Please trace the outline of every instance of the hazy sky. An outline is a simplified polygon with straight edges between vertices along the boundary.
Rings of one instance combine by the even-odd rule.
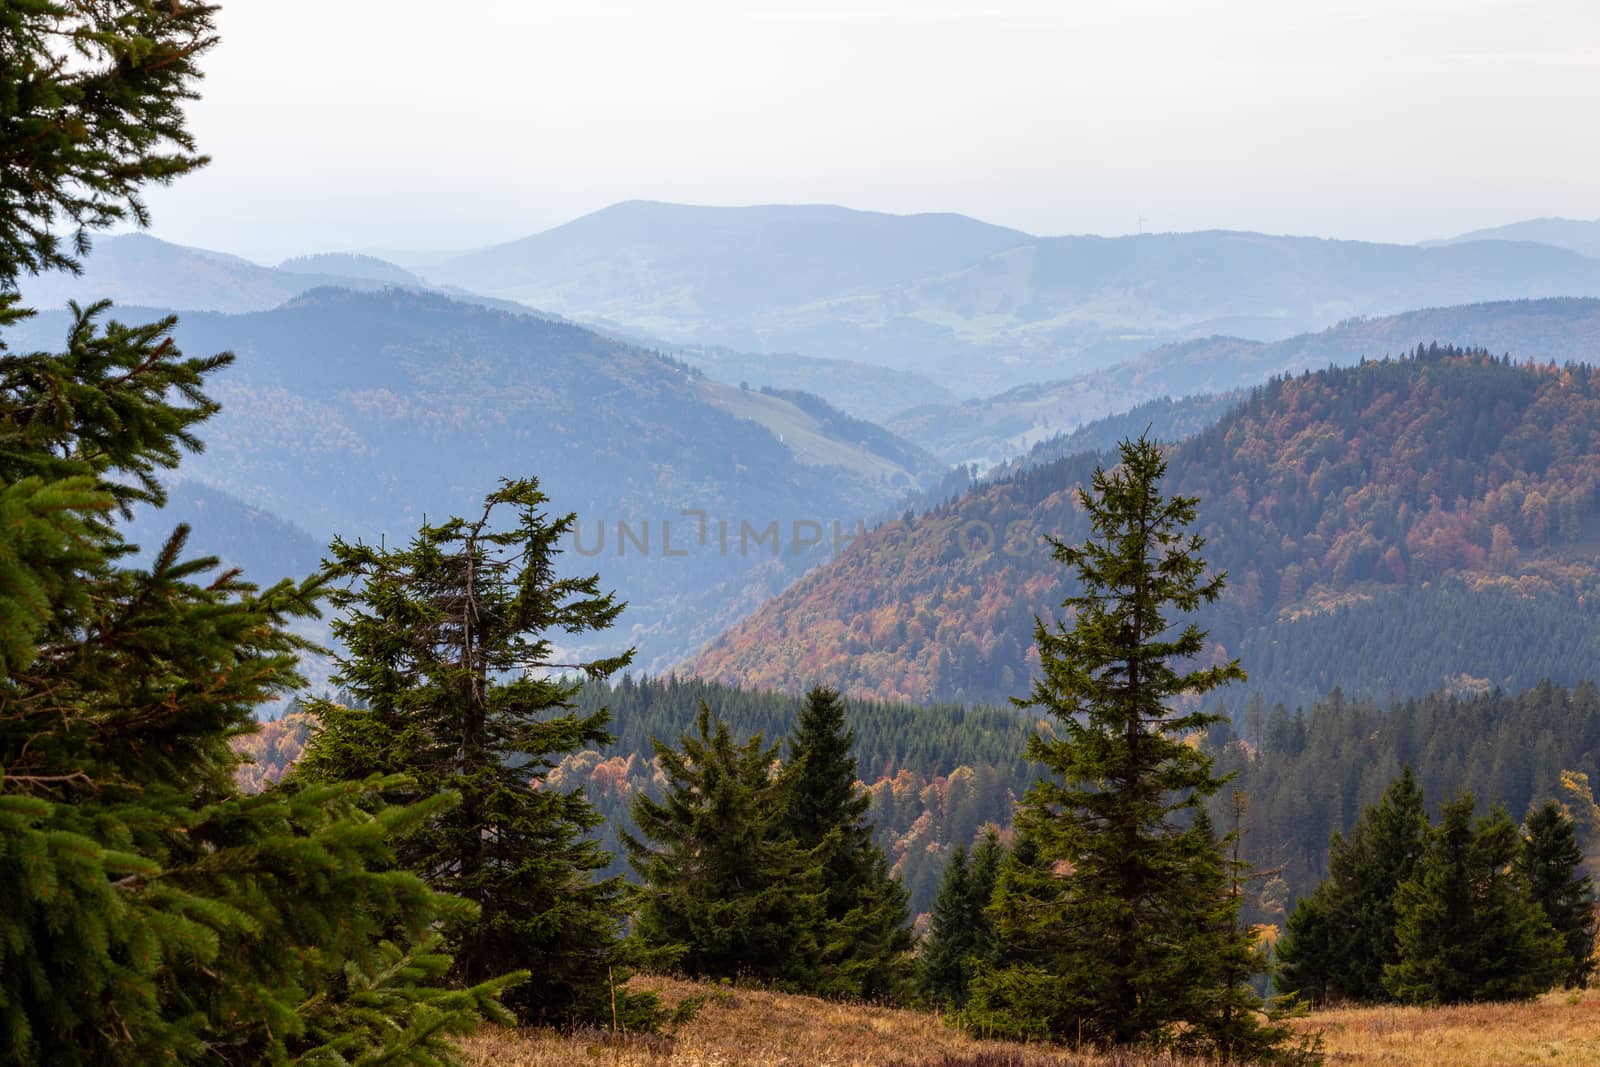
[[[304,251],[369,247],[456,248],[519,237],[622,199],[644,198],[703,203],[826,202],[893,212],[949,210],[1041,233],[1135,231],[1222,227],[1410,241],[1537,215],[1600,216],[1600,138],[1593,127],[1600,94],[1600,4],[1593,0],[1060,0],[576,0],[223,0],[222,32],[193,122],[212,167],[152,196],[156,235],[269,260]]]

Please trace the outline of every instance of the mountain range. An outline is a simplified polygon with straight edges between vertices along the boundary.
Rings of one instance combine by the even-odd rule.
[[[1168,343],[1225,335],[1269,341],[1320,329],[1353,317],[1500,299],[1600,295],[1600,262],[1567,249],[1528,241],[1469,241],[1429,247],[1220,231],[1114,237],[1040,237],[954,215],[888,215],[829,206],[705,207],[629,201],[538,234],[450,259],[428,268],[433,279],[601,326],[636,330],[669,342],[853,360],[921,373],[966,399],[1037,381],[1075,376]]]
[[[330,286],[367,290],[396,286],[425,289],[428,284],[403,268],[366,256],[305,256],[270,268],[231,254],[173,244],[139,232],[96,239],[81,274],[53,272],[26,279],[22,287],[23,303],[39,309],[59,308],[72,299],[84,304],[108,298],[118,305],[243,313],[270,309],[314,288]]]
[[[481,295],[456,286],[432,284],[416,273],[375,256],[351,253],[316,253],[293,257],[272,267],[222,252],[170,243],[138,232],[97,239],[81,274],[50,273],[28,279],[23,288],[24,303],[39,309],[62,308],[70,299],[84,304],[107,298],[123,306],[240,313],[269,310],[314,289],[332,287],[366,291],[396,288],[435,293],[461,301],[558,321],[561,317],[521,303]],[[602,332],[629,345],[656,350],[698,367],[719,382],[815,392],[854,416],[880,420],[908,406],[955,402],[956,396],[920,374],[870,364],[787,353],[750,354],[723,347],[669,344],[638,330],[615,326]]]
[[[1600,300],[1582,297],[1508,300],[1346,320],[1277,341],[1219,334],[1163,345],[1113,365],[960,403],[928,360],[893,357],[897,325],[856,338],[878,363],[776,349],[784,334],[762,334],[753,351],[669,337],[688,299],[716,329],[801,304],[852,330],[847,291],[930,291],[929,272],[942,272],[950,337],[975,308],[958,286],[1003,262],[1028,264],[1030,300],[984,320],[1000,331],[1122,276],[1142,278],[1139,300],[1179,318],[1294,295],[1328,311],[1430,287],[1491,291],[1532,262],[1522,285],[1579,286],[1600,263],[1549,245],[1470,239],[1432,250],[1232,233],[1043,239],[951,215],[895,217],[828,208],[705,209],[625,203],[545,234],[415,271],[373,257],[342,253],[302,255],[273,267],[133,235],[99,242],[85,276],[33,278],[25,298],[43,306],[110,294],[126,320],[182,309],[178,340],[193,350],[235,349],[240,361],[217,382],[225,412],[207,428],[208,451],[185,463],[166,514],[136,518],[141,538],[155,540],[177,519],[198,517],[196,545],[266,578],[309,570],[331,536],[402,537],[423,518],[463,510],[501,475],[539,474],[557,507],[583,518],[569,564],[600,573],[631,602],[621,638],[639,644],[642,665],[657,670],[679,661],[758,608],[760,612],[694,662],[736,682],[792,684],[816,665],[807,641],[853,633],[860,620],[829,620],[801,585],[766,603],[865,529],[915,506],[929,516],[967,514],[1048,530],[1049,518],[1015,499],[1089,467],[1085,455],[1146,427],[1187,455],[1261,381],[1410,350],[1438,339],[1535,360],[1600,361]],[[1026,672],[1027,618],[1048,606],[1035,573],[1007,600],[987,570],[939,596],[977,603],[981,641],[918,645],[909,625],[893,679],[871,655],[847,683],[882,697],[1001,696]],[[958,363],[974,376],[1030,374],[1039,367],[978,343],[969,330]],[[1275,607],[1310,620],[1327,604],[1355,611],[1325,574]],[[8,343],[59,344],[65,314],[55,310],[15,330]],[[919,589],[946,581],[943,546],[904,579]],[[616,290],[592,329],[563,316],[607,287]],[[1240,616],[1218,633],[1229,648],[1269,632]],[[1456,582],[1483,578],[1456,567],[1433,583],[1430,611]],[[822,628],[792,635],[777,620],[794,605]],[[747,634],[759,631],[779,650],[753,664]],[[1565,549],[1518,542],[1524,563]],[[1470,536],[1487,553],[1494,537],[1478,524]],[[907,613],[898,577],[883,590]],[[862,543],[875,546],[902,524],[890,523]],[[858,548],[806,582],[829,578]],[[653,319],[626,311],[654,300]],[[1291,551],[1278,564],[1310,567]],[[554,311],[519,302],[550,297]],[[500,286],[485,296],[460,285]]]

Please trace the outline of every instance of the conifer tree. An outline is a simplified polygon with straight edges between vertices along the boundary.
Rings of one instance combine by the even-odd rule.
[[[1287,932],[1278,949],[1283,970],[1281,985],[1318,1005],[1333,998],[1368,1002],[1390,999],[1384,971],[1399,959],[1395,928],[1395,897],[1399,886],[1411,876],[1424,852],[1428,824],[1423,795],[1409,765],[1376,803],[1365,811],[1347,836],[1336,832],[1330,843],[1329,876],[1310,894],[1300,899],[1287,922]]]
[[[991,824],[985,828],[979,841],[971,852],[970,905],[975,916],[973,947],[973,955],[983,964],[991,962],[998,958],[1000,946],[990,911],[1002,868],[1009,857],[1007,849],[1002,845],[997,829]]]
[[[475,519],[425,524],[406,547],[392,548],[336,540],[324,576],[334,585],[328,599],[342,612],[331,628],[345,650],[333,680],[355,698],[355,707],[315,700],[306,706],[319,720],[295,777],[307,782],[403,773],[410,783],[387,798],[402,803],[448,790],[462,797],[459,805],[428,820],[398,844],[398,866],[477,906],[477,916],[445,927],[457,979],[470,984],[527,968],[533,976],[509,994],[506,1002],[524,1022],[610,1021],[612,986],[628,975],[619,935],[630,900],[620,877],[594,878],[610,861],[589,835],[602,822],[583,794],[541,788],[543,777],[567,752],[608,743],[605,711],[580,717],[569,709],[582,683],[557,672],[601,678],[625,666],[632,653],[579,663],[555,662],[551,636],[605,630],[623,606],[599,590],[599,577],[557,578],[558,541],[572,526],[574,515],[550,519],[536,479],[504,481]],[[622,996],[630,1022],[648,1023],[653,1003]]]
[[[1564,943],[1530,893],[1528,885],[1514,865],[1519,845],[1516,824],[1500,809],[1474,822],[1474,798],[1466,793],[1443,809],[1439,825],[1430,829],[1423,857],[1395,895],[1397,961],[1385,967],[1385,985],[1394,998],[1408,1003],[1441,1004],[1527,998],[1544,992],[1561,979],[1570,964]]]
[[[20,274],[52,270],[79,271],[78,257],[88,252],[88,233],[127,221],[146,226],[150,218],[140,195],[144,184],[169,182],[205,164],[185,123],[184,104],[198,96],[199,60],[216,44],[215,5],[187,0],[11,0],[0,8],[0,69],[5,71],[6,91],[0,95],[0,289],[13,289]],[[64,220],[75,228],[65,249],[55,226]]]
[[[956,844],[944,867],[931,915],[928,933],[922,945],[918,963],[919,988],[923,997],[933,1005],[959,1007],[965,1002],[969,979],[967,959],[971,954],[975,933],[969,910],[972,893],[972,873],[966,845]]]
[[[655,740],[655,755],[666,778],[666,794],[660,802],[641,792],[634,797],[632,815],[640,836],[623,835],[628,856],[643,885],[634,934],[660,964],[673,964],[690,976],[754,980],[792,989],[814,988],[820,948],[817,936],[826,907],[820,850],[805,850],[783,830],[788,811],[784,781],[773,772],[779,746],[765,744],[759,733],[736,745],[727,726],[702,703],[694,735],[681,736],[678,750]]]
[[[1024,830],[1014,832],[1012,846],[999,858],[997,874],[984,913],[993,942],[991,956],[1000,965],[1043,959],[1052,951],[1052,933],[1056,928],[1045,904],[1056,892],[1055,863],[1044,858],[1035,839]]]
[[[186,529],[177,529],[147,568],[134,567],[119,523],[133,505],[163,502],[159,477],[198,444],[197,427],[217,410],[206,381],[232,357],[185,358],[170,339],[172,319],[135,327],[109,320],[103,304],[76,310],[63,353],[12,352],[0,333],[0,901],[0,1064],[350,1062],[436,1064],[453,1057],[449,1037],[475,1027],[505,982],[452,992],[441,988],[431,926],[471,906],[430,892],[418,879],[382,872],[394,835],[453,801],[445,794],[405,810],[366,803],[386,782],[335,782],[315,790],[239,795],[230,740],[254,727],[255,710],[298,684],[292,622],[315,612],[317,581],[257,588],[211,559],[185,557]],[[31,313],[16,304],[20,272],[76,268],[90,230],[122,219],[145,220],[138,188],[199,166],[181,113],[199,75],[195,60],[213,43],[211,6],[190,3],[22,0],[0,7],[0,62],[8,79],[0,100],[0,331]],[[52,227],[65,220],[79,228],[66,249]]]
[[[1193,974],[1200,978],[1190,1029],[1180,1033],[1175,1047],[1215,1056],[1226,1062],[1314,1059],[1318,1037],[1296,1045],[1292,1031],[1278,1018],[1277,1004],[1262,1019],[1262,1004],[1252,985],[1257,976],[1271,972],[1265,949],[1243,930],[1241,912],[1244,886],[1252,871],[1243,857],[1240,818],[1243,813],[1244,796],[1234,793],[1235,825],[1225,840],[1217,838],[1209,815],[1203,808],[1196,814],[1195,829],[1217,841],[1217,847],[1205,853],[1205,862],[1196,864],[1188,873],[1192,895],[1199,905],[1193,914],[1194,935],[1181,946]]]
[[[1518,858],[1519,868],[1534,901],[1538,903],[1563,941],[1569,965],[1561,980],[1566,988],[1586,988],[1595,966],[1596,902],[1593,881],[1582,872],[1583,854],[1577,840],[1574,823],[1555,802],[1544,802],[1527,817]]]
[[[977,970],[995,964],[999,947],[988,911],[996,888],[1003,850],[992,828],[970,856],[964,844],[956,845],[947,861],[919,960],[919,987],[923,998],[936,1005],[959,1008],[966,1003],[971,980]]]
[[[1221,595],[1225,576],[1204,577],[1203,538],[1185,531],[1196,517],[1196,499],[1161,494],[1166,464],[1155,443],[1123,442],[1119,469],[1095,471],[1090,489],[1078,492],[1093,533],[1080,548],[1052,541],[1055,557],[1073,571],[1081,589],[1065,601],[1073,621],[1035,627],[1042,673],[1024,707],[1043,707],[1056,718],[1055,733],[1032,738],[1028,755],[1056,776],[1034,784],[1018,811],[1017,826],[1036,840],[1043,863],[1027,870],[1026,893],[1035,906],[1010,913],[997,901],[1001,937],[1012,942],[1047,939],[1033,961],[987,976],[977,1010],[1021,1033],[1114,1044],[1167,1041],[1210,1020],[1221,980],[1214,969],[1193,969],[1199,952],[1254,951],[1253,931],[1196,929],[1202,916],[1214,924],[1239,903],[1217,900],[1210,883],[1221,863],[1220,842],[1196,816],[1225,780],[1212,772],[1212,759],[1185,738],[1210,726],[1218,716],[1178,705],[1181,696],[1202,694],[1245,676],[1237,661],[1185,670],[1205,648],[1205,634],[1192,623],[1173,633],[1171,612],[1191,612]],[[1269,1037],[1258,1054],[1271,1054]]]
[[[819,853],[825,895],[816,992],[828,996],[878,1000],[898,999],[909,980],[911,940],[906,892],[890,872],[883,850],[873,842],[871,828],[865,817],[871,799],[857,784],[853,734],[845,728],[843,704],[835,690],[816,688],[809,691],[790,745],[783,785],[786,792],[783,830],[805,851]]]

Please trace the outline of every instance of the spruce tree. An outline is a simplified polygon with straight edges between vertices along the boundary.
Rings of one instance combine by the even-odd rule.
[[[1382,1001],[1390,998],[1384,972],[1398,960],[1395,902],[1398,887],[1411,876],[1424,852],[1428,824],[1423,795],[1409,765],[1376,804],[1366,809],[1347,835],[1336,832],[1330,842],[1329,875],[1312,893],[1300,899],[1287,922],[1287,932],[1278,949],[1283,970],[1280,986],[1318,1004],[1331,1000]]]
[[[969,912],[972,875],[966,845],[956,844],[946,862],[930,918],[929,930],[923,942],[918,962],[919,990],[924,999],[936,1006],[959,1007],[965,1002],[969,980],[968,961],[976,933]]]
[[[1516,824],[1500,809],[1474,822],[1475,800],[1467,793],[1445,807],[1438,825],[1430,829],[1422,859],[1395,895],[1397,961],[1385,967],[1385,987],[1399,1001],[1420,1004],[1442,1004],[1527,998],[1544,992],[1561,979],[1570,964],[1563,941],[1529,891],[1529,887],[1514,865],[1519,844]]]
[[[1244,796],[1234,793],[1235,825],[1225,840],[1217,838],[1208,813],[1203,809],[1196,814],[1195,829],[1217,841],[1217,847],[1204,853],[1206,861],[1188,871],[1193,896],[1199,905],[1193,914],[1193,935],[1181,946],[1193,974],[1199,977],[1195,1009],[1189,1020],[1190,1028],[1179,1033],[1175,1047],[1215,1056],[1225,1062],[1236,1062],[1314,1059],[1313,1051],[1321,1046],[1317,1037],[1296,1045],[1292,1031],[1277,1017],[1277,1005],[1262,1019],[1263,1004],[1253,988],[1256,977],[1271,972],[1265,948],[1245,932],[1241,916],[1243,892],[1252,870],[1243,857],[1240,821],[1243,811]]]
[[[471,906],[433,893],[416,878],[383,872],[394,835],[453,801],[445,794],[405,810],[370,803],[385,781],[331,783],[316,790],[239,795],[231,740],[255,728],[255,711],[297,685],[294,622],[316,611],[317,581],[256,587],[211,559],[185,556],[186,529],[175,530],[148,567],[133,567],[120,524],[132,506],[161,504],[160,476],[198,445],[198,426],[217,410],[206,383],[231,357],[186,358],[170,340],[173,319],[127,327],[96,305],[76,311],[63,352],[12,352],[0,333],[0,901],[0,1064],[354,1062],[434,1064],[451,1059],[450,1035],[475,1028],[499,987],[443,990],[429,928]],[[123,219],[144,222],[139,186],[176,177],[201,163],[183,124],[182,103],[193,97],[198,58],[212,44],[212,7],[190,3],[22,0],[0,7],[0,62],[8,79],[0,100],[0,332],[30,313],[16,304],[20,272],[76,268],[90,230]],[[65,248],[53,227],[65,220],[78,228]]]
[[[985,828],[979,841],[971,853],[971,874],[969,886],[969,906],[974,917],[973,957],[983,966],[997,960],[1000,949],[999,941],[990,912],[1002,868],[1009,857],[1007,849],[1002,845],[997,829],[991,825]]]
[[[575,521],[573,514],[551,519],[535,479],[507,481],[487,497],[478,517],[424,525],[404,548],[335,541],[324,576],[333,586],[328,598],[341,613],[331,626],[344,651],[333,680],[355,699],[351,707],[321,699],[306,706],[319,719],[294,778],[313,782],[403,773],[409,781],[387,799],[405,803],[446,790],[461,796],[460,804],[429,819],[398,844],[398,864],[438,889],[475,903],[477,915],[444,928],[457,979],[470,984],[528,968],[533,973],[505,1001],[525,1022],[610,1021],[613,984],[627,976],[620,934],[630,899],[621,878],[595,878],[610,861],[590,835],[602,821],[582,793],[542,788],[543,777],[566,753],[610,742],[605,711],[580,716],[570,710],[582,679],[603,678],[626,665],[631,653],[573,664],[555,661],[551,635],[601,631],[612,624],[623,606],[599,590],[599,577],[557,578],[558,543]],[[630,1021],[649,1022],[651,1001],[623,996]]]
[[[703,702],[693,735],[683,735],[676,750],[658,740],[652,743],[667,786],[661,801],[636,793],[631,810],[639,835],[623,835],[628,856],[643,885],[634,933],[660,965],[674,965],[692,977],[745,978],[790,989],[810,989],[818,979],[819,937],[826,905],[820,850],[805,850],[783,830],[788,811],[784,782],[773,771],[779,746],[765,744],[759,733],[736,745],[726,723],[714,717]]]
[[[1566,988],[1586,988],[1595,966],[1596,902],[1593,881],[1582,872],[1583,854],[1577,840],[1574,824],[1557,803],[1546,801],[1527,817],[1518,858],[1519,868],[1534,901],[1538,903],[1565,945],[1568,967],[1561,980]]]
[[[1174,632],[1173,612],[1191,612],[1221,595],[1225,576],[1204,577],[1203,538],[1185,531],[1195,520],[1197,500],[1160,491],[1167,464],[1155,443],[1123,442],[1118,469],[1095,471],[1090,489],[1078,492],[1093,533],[1080,548],[1052,540],[1055,557],[1073,572],[1081,588],[1064,603],[1074,618],[1053,627],[1039,621],[1035,634],[1043,672],[1022,707],[1043,707],[1056,718],[1055,732],[1031,738],[1028,754],[1056,777],[1035,783],[1018,809],[1017,825],[1037,842],[1042,863],[1028,871],[1030,907],[1011,914],[997,901],[1001,937],[1014,942],[1039,937],[1047,943],[1032,962],[985,978],[979,1011],[1055,1038],[1121,1045],[1170,1041],[1207,1023],[1224,985],[1216,970],[1193,966],[1200,952],[1254,952],[1254,933],[1230,924],[1225,934],[1216,926],[1239,902],[1212,892],[1223,844],[1197,816],[1226,780],[1213,773],[1211,757],[1187,740],[1218,720],[1191,698],[1246,676],[1237,661],[1191,669],[1205,647],[1205,635],[1193,622]]]
[[[918,978],[921,997],[935,1005],[959,1009],[966,1004],[971,979],[977,971],[996,963],[998,945],[989,912],[1004,851],[991,829],[970,856],[965,845],[955,845],[943,872],[928,931],[919,958]]]
[[[4,71],[6,91],[0,94],[0,289],[13,289],[20,274],[54,270],[79,271],[78,257],[88,252],[90,232],[125,222],[149,224],[140,189],[148,183],[167,183],[205,164],[187,127],[183,106],[198,96],[199,60],[216,44],[215,5],[184,0],[10,0],[0,8],[0,70]],[[65,247],[55,226],[69,222],[74,229]]]
[[[816,688],[809,692],[789,747],[789,760],[783,772],[787,800],[782,829],[805,851],[819,854],[825,894],[817,980],[813,991],[826,996],[887,1001],[903,996],[909,977],[911,939],[906,891],[890,872],[883,850],[873,842],[871,828],[865,817],[870,798],[857,784],[853,734],[845,728],[843,703],[834,689]]]

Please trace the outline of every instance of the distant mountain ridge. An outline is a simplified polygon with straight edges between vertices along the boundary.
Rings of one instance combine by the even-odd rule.
[[[1579,220],[1551,217],[1520,221],[1500,226],[1476,230],[1446,239],[1424,242],[1424,246],[1439,246],[1474,241],[1513,241],[1538,243],[1571,250],[1590,257],[1600,258],[1600,220]]]
[[[1121,364],[1065,380],[1024,385],[995,396],[954,406],[931,406],[907,411],[886,421],[886,426],[953,463],[975,461],[987,465],[1022,455],[1038,441],[1157,398],[1220,393],[1261,384],[1274,375],[1293,374],[1403,353],[1434,342],[1449,342],[1538,361],[1569,360],[1600,363],[1600,299],[1551,298],[1420,309],[1391,316],[1350,319],[1325,330],[1266,344],[1235,337],[1216,337],[1164,346]]]
[[[70,299],[84,303],[107,298],[120,305],[238,313],[267,310],[314,288],[329,286],[372,290],[396,284],[424,287],[420,279],[401,268],[365,257],[315,256],[269,268],[235,255],[173,244],[139,232],[97,239],[80,275],[55,272],[25,279],[22,288],[25,304],[42,310],[63,307]]]
[[[1600,260],[1535,242],[1470,242],[1430,248],[1225,231],[1119,237],[1038,237],[956,215],[893,216],[820,205],[721,208],[629,201],[533,236],[456,257],[431,268],[436,278],[494,296],[523,301],[578,320],[639,330],[670,342],[854,360],[923,373],[964,397],[1099,368],[1166,343],[1224,334],[1269,341],[1323,328],[1353,316],[1394,314],[1411,308],[1521,298],[1600,295]]]
[[[370,255],[351,253],[313,253],[289,258],[279,263],[275,269],[296,274],[307,274],[350,279],[364,279],[404,287],[425,288],[427,283],[418,275],[402,267]]]
[[[1350,694],[1409,696],[1444,688],[1516,690],[1548,677],[1566,685],[1590,675],[1600,650],[1600,623],[1591,606],[1600,594],[1600,373],[1585,365],[1515,364],[1482,354],[1434,348],[1413,356],[1273,380],[1208,429],[1172,449],[1168,490],[1198,495],[1208,562],[1229,574],[1229,591],[1198,620],[1212,630],[1206,658],[1240,655],[1252,679],[1230,702],[1257,688],[1271,698],[1307,704],[1340,685]],[[688,662],[688,672],[729,684],[789,689],[824,683],[879,698],[992,700],[1025,693],[1038,661],[1031,647],[1034,616],[1056,617],[1069,585],[1040,539],[1047,533],[1075,543],[1088,531],[1072,494],[1107,456],[1089,453],[1023,470],[902,523],[888,523],[805,577]]]

